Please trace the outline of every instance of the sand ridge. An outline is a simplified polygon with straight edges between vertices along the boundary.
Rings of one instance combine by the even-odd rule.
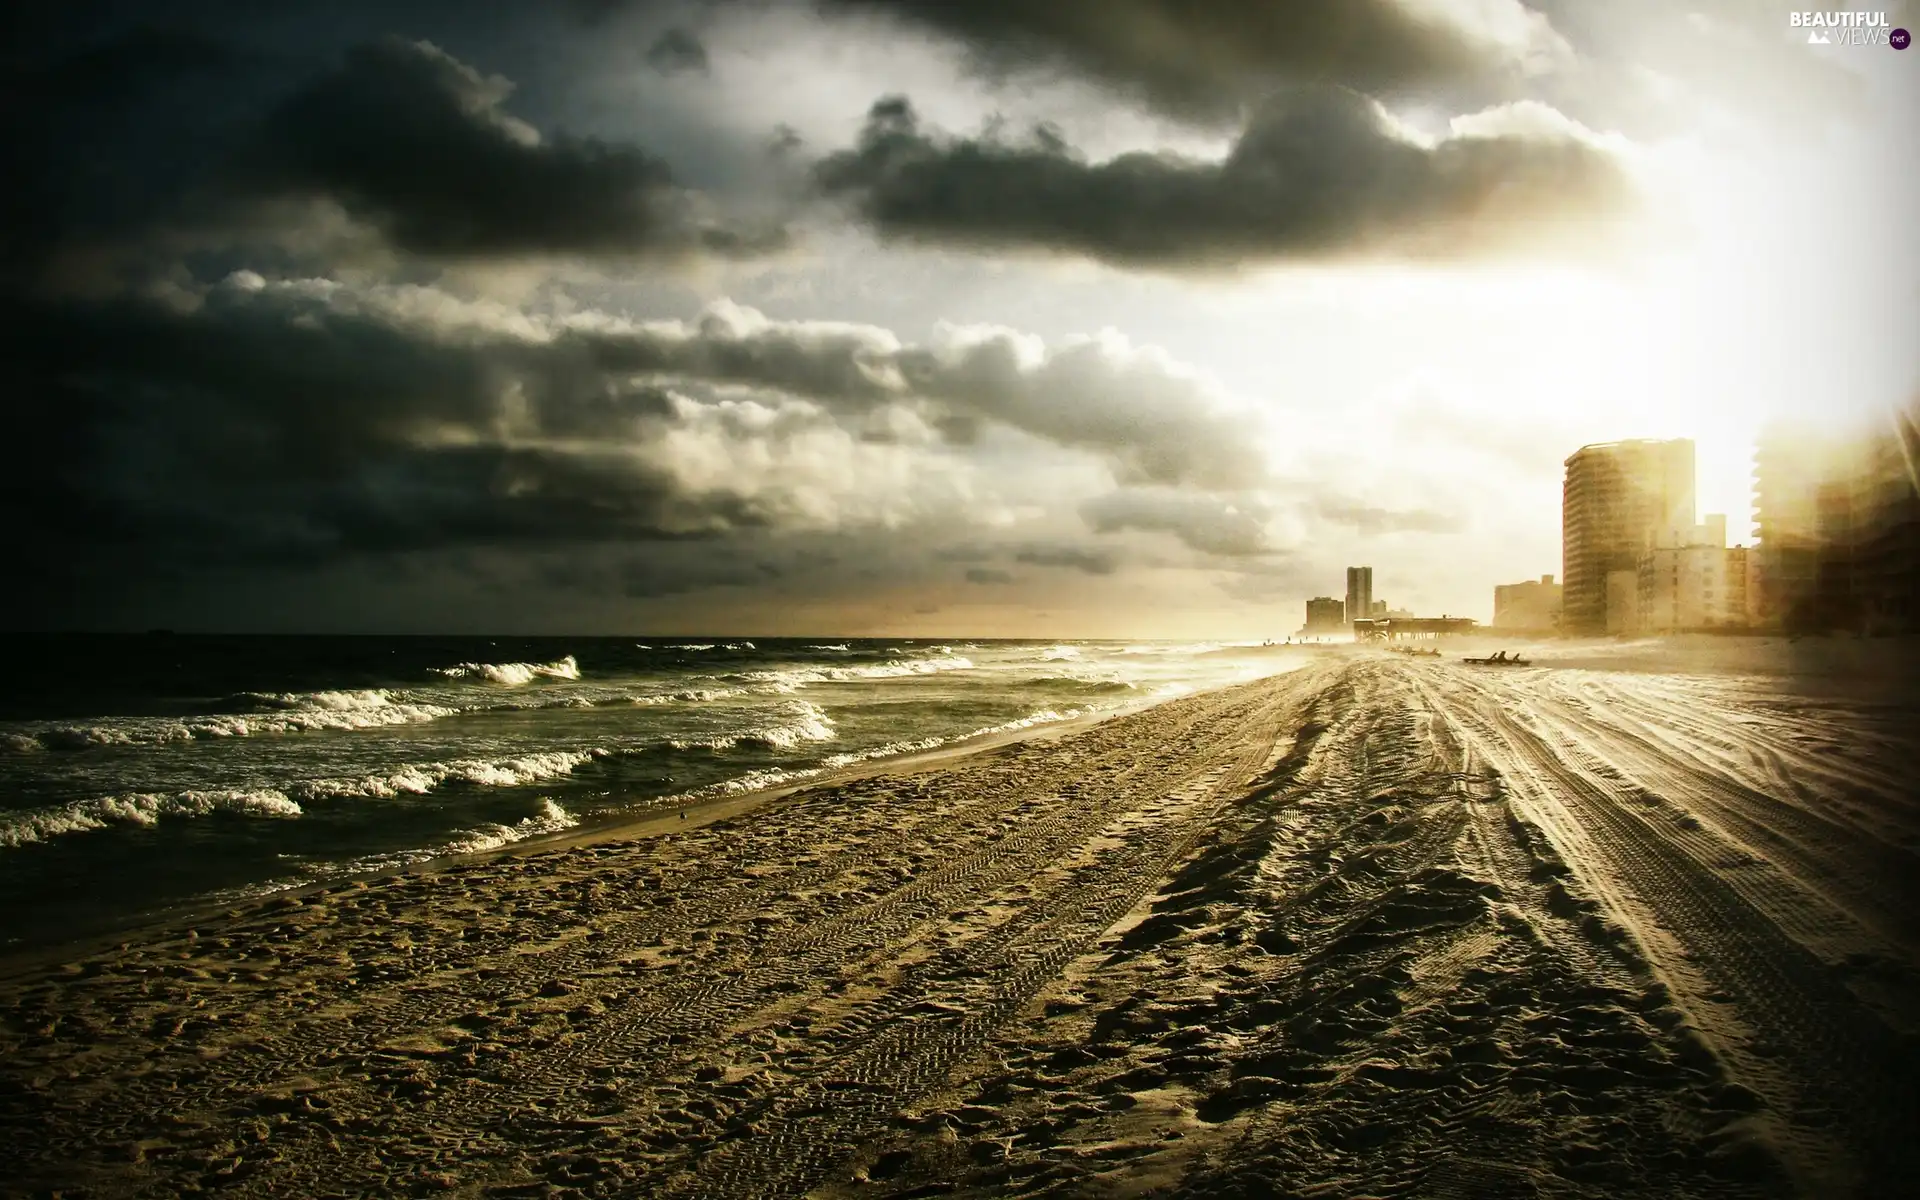
[[[1871,1194],[1911,1177],[1916,1099],[1912,794],[1895,765],[1913,745],[1896,713],[1833,702],[1811,705],[1762,682],[1549,669],[1501,673],[1362,655],[906,773],[854,779],[655,837],[603,840],[329,888],[167,932],[0,984],[0,1188],[27,1194],[549,1194],[732,1196],[1085,1195],[1697,1196]]]

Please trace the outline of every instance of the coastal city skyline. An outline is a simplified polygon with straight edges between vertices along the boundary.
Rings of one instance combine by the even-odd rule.
[[[8,337],[0,706],[0,1192],[9,1197],[699,1197],[705,1200],[1376,1197],[1404,1200],[1826,1200],[1911,1194],[1920,1169],[1920,304],[1920,0],[1813,14],[1774,0],[415,0],[64,0],[11,11],[0,61],[0,322]]]
[[[1753,437],[1775,417],[1858,423],[1912,400],[1920,298],[1895,257],[1920,198],[1907,117],[1918,98],[1910,51],[1807,43],[1780,12],[1685,13],[1642,0],[1601,20],[1564,5],[1434,3],[1452,15],[1408,24],[1396,1],[1322,46],[1341,66],[1297,73],[1291,8],[1231,3],[1175,37],[1155,0],[1129,0],[1117,17],[1075,0],[1056,26],[1005,12],[965,21],[936,5],[846,0],[732,6],[660,1],[568,4],[476,19],[442,0],[346,5],[317,17],[186,4],[164,25],[91,4],[36,13],[13,176],[27,177],[3,265],[33,454],[5,488],[22,584],[0,597],[4,628],[1257,637],[1351,562],[1377,563],[1379,592],[1418,610],[1487,613],[1489,586],[1552,568],[1561,459],[1569,447],[1621,437],[1696,439],[1701,505],[1740,520]]]

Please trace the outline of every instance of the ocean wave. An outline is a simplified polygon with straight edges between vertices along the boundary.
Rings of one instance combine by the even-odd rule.
[[[350,693],[273,694],[249,693],[235,699],[259,711],[234,714],[211,714],[191,717],[101,718],[86,724],[37,724],[14,729],[5,735],[4,746],[15,753],[40,750],[75,751],[114,746],[142,746],[231,737],[353,730],[425,722],[457,714],[458,708],[395,699],[382,691]]]
[[[696,688],[667,693],[662,693],[632,697],[630,702],[636,705],[651,706],[675,703],[701,703],[753,694],[753,689],[743,688],[722,688],[700,689]]]
[[[822,760],[822,765],[830,769],[844,768],[864,761],[935,750],[955,739],[934,736],[918,740],[893,742],[865,751],[832,755]]]
[[[287,819],[302,816],[302,807],[282,791],[271,789],[244,791],[187,791],[168,794],[133,793],[76,801],[63,805],[0,815],[0,847],[15,848],[58,836],[107,828],[116,825],[154,826],[164,817],[192,817],[224,812],[247,816]]]
[[[973,670],[976,664],[963,656],[952,655],[939,658],[894,659],[884,663],[867,665],[799,667],[741,672],[724,678],[766,684],[780,690],[817,683],[846,682],[930,675],[948,671]]]
[[[385,798],[426,794],[452,783],[489,787],[512,787],[563,777],[589,762],[610,756],[607,750],[593,748],[588,750],[543,752],[502,759],[466,759],[407,764],[393,770],[357,776],[313,779],[286,785],[288,794],[302,799]]]
[[[492,823],[465,832],[441,846],[433,856],[482,853],[500,849],[529,838],[557,833],[578,826],[579,821],[551,798],[542,798],[540,811],[511,825]]]
[[[864,761],[930,751],[983,737],[1014,732],[1091,715],[1118,707],[1110,705],[1089,705],[1061,710],[1048,709],[1036,712],[1025,717],[950,737],[932,737],[916,740],[892,742],[866,751],[837,754],[822,760],[822,765],[830,769],[844,768]]]
[[[718,648],[717,644],[709,643],[705,644],[668,644],[663,649],[672,650],[698,652],[712,651]]]
[[[1038,656],[1040,661],[1072,661],[1081,658],[1081,652],[1079,648],[1066,645],[1055,645],[1041,651]]]
[[[1069,687],[1090,692],[1116,692],[1138,690],[1139,684],[1111,675],[1061,674],[1044,676],[1032,681],[1037,685],[1045,685],[1055,687]]]
[[[789,750],[808,742],[831,741],[837,736],[833,723],[823,710],[805,700],[789,704],[790,720],[784,723],[733,733],[725,733],[703,738],[678,738],[669,740],[668,745],[675,750],[703,749],[721,751],[746,746],[777,750]]]
[[[451,667],[431,669],[432,673],[448,678],[482,678],[493,683],[511,686],[523,685],[537,678],[576,680],[581,677],[575,656],[569,655],[552,663],[536,664],[516,662],[500,664],[484,663],[464,663]]]
[[[367,855],[344,861],[307,863],[300,867],[308,878],[289,881],[278,881],[259,890],[263,894],[314,882],[396,870],[455,855],[486,853],[535,837],[562,832],[578,826],[579,821],[552,798],[542,797],[537,813],[512,824],[491,823],[460,832],[446,841],[433,845]]]
[[[741,775],[697,788],[662,802],[658,807],[670,807],[673,802],[742,794],[795,784],[825,774],[826,767],[785,768],[774,767],[749,771]]]
[[[812,645],[805,647],[809,650],[827,652],[850,652],[850,645],[845,643],[838,644]]]

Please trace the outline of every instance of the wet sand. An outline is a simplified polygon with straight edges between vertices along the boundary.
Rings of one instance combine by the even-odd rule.
[[[1898,1195],[1920,1171],[1920,804],[1913,781],[1916,710],[1882,696],[1804,695],[1780,677],[1465,666],[1365,653],[1039,739],[554,846],[283,897],[0,980],[0,1194],[545,1194],[875,1197],[922,1195],[1743,1196]]]

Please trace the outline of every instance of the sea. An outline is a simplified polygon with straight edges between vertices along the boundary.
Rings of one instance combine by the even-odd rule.
[[[222,636],[157,633],[0,637],[11,685],[0,699],[0,951],[50,948],[289,888],[371,874],[450,856],[482,854],[617,823],[658,810],[824,778],[837,771],[1129,709],[1290,669],[1302,656],[1260,643],[755,638]]]

